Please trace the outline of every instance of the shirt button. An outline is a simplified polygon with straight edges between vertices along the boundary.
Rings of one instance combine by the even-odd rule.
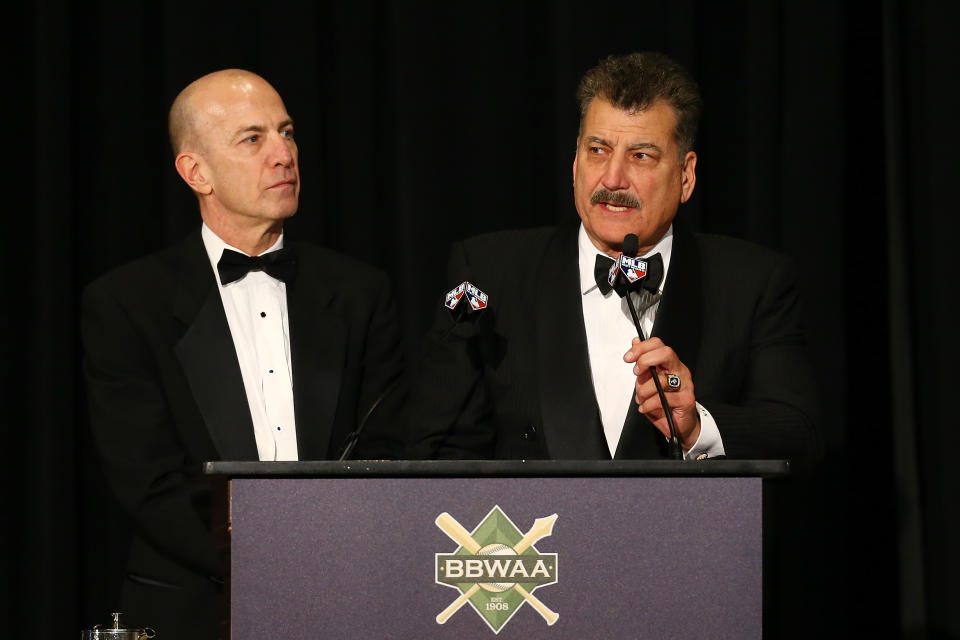
[[[260,315],[262,318],[266,317],[266,313],[265,312],[261,312]]]

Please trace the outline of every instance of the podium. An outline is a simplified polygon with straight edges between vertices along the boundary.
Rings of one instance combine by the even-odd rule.
[[[209,462],[203,469],[222,489],[221,529],[229,543],[229,619],[233,640],[344,638],[396,639],[531,638],[759,638],[762,633],[762,480],[788,474],[787,461],[461,461]]]

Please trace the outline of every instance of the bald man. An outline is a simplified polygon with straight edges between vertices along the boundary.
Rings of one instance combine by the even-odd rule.
[[[296,213],[301,185],[293,122],[277,92],[263,78],[243,70],[223,70],[201,77],[181,92],[171,107],[169,125],[177,172],[197,197],[202,225],[180,244],[117,269],[89,285],[83,297],[82,329],[92,428],[108,482],[136,526],[119,603],[129,626],[152,626],[164,637],[213,639],[224,613],[222,564],[210,536],[209,489],[195,479],[201,462],[211,460],[313,460],[338,457],[348,434],[401,373],[399,335],[386,274],[313,245],[285,243],[282,222]],[[393,451],[389,427],[370,422],[355,452],[363,457],[390,457]]]

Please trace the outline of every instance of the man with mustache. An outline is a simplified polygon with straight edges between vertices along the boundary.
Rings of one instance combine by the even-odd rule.
[[[805,350],[791,263],[774,252],[735,239],[689,233],[676,218],[679,205],[689,199],[695,186],[697,155],[692,149],[702,103],[695,83],[681,67],[659,52],[606,58],[582,78],[579,89],[581,118],[573,169],[574,203],[580,218],[557,227],[487,234],[452,246],[449,284],[469,281],[489,295],[488,308],[458,323],[442,309],[424,347],[421,369],[409,401],[413,457],[552,459],[658,458],[666,456],[669,427],[649,368],[654,367],[667,398],[684,458],[807,458],[817,453],[815,386]],[[625,300],[606,289],[607,263],[620,255],[626,233],[638,236],[640,257],[650,258],[649,288],[633,294],[645,340],[639,338]]]
[[[161,637],[213,640],[226,613],[223,590],[225,570],[210,532],[210,493],[205,482],[192,481],[204,460],[313,460],[339,457],[342,444],[364,414],[401,373],[399,334],[386,274],[317,246],[285,241],[282,224],[297,211],[301,186],[293,122],[277,92],[259,75],[232,68],[206,75],[187,86],[174,101],[168,118],[176,170],[198,199],[202,225],[181,244],[117,269],[90,285],[83,296],[82,327],[92,427],[106,478],[135,528],[119,602],[128,626],[152,626]],[[356,451],[373,458],[389,455],[389,434],[368,423]]]

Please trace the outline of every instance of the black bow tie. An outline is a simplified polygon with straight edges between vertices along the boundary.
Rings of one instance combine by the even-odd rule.
[[[263,271],[272,277],[287,283],[291,282],[296,274],[297,263],[295,254],[291,248],[284,248],[279,250],[253,257],[228,249],[224,249],[217,266],[220,279],[223,285],[242,279],[249,271]]]
[[[658,253],[642,259],[647,262],[647,275],[637,282],[633,287],[644,289],[653,294],[657,294],[662,281],[664,272],[662,256]],[[594,273],[596,281],[601,293],[605,295],[610,292],[613,288],[608,281],[609,272],[615,261],[609,257],[601,254],[597,254]]]

